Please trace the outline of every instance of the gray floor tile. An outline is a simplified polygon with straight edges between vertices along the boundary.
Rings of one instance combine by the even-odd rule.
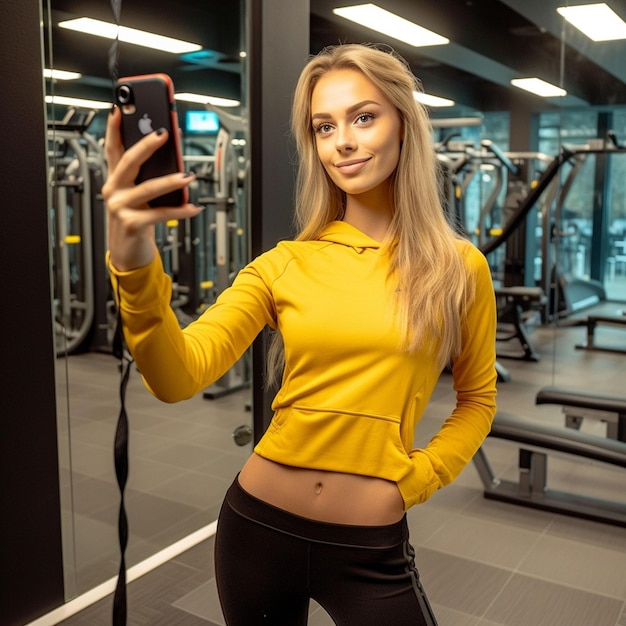
[[[136,423],[133,423],[133,436],[129,440],[129,454],[130,458],[135,458],[140,457],[147,458],[151,458],[154,453],[159,450],[170,445],[170,440],[166,437],[152,434],[137,429]]]
[[[432,605],[433,611],[437,619],[438,626],[478,626],[482,623],[480,618],[468,614],[453,610],[446,606],[438,605]]]
[[[152,456],[155,460],[187,470],[192,469],[196,469],[205,463],[216,453],[215,445],[208,445],[210,439],[206,434],[206,429],[194,425],[190,425],[188,437],[193,443],[170,437],[171,444],[168,446],[155,451]]]
[[[456,519],[456,515],[444,508],[434,506],[429,503],[411,508],[407,515],[407,521],[409,526],[411,541],[415,547],[422,545],[427,546],[431,536],[442,530],[445,531],[446,526],[453,520]]]
[[[512,577],[485,614],[485,618],[510,626],[615,626],[622,607],[622,601],[560,585],[544,580],[518,575]]]
[[[110,508],[115,503],[119,500],[119,489],[116,483],[110,480],[103,480],[98,478],[86,477],[82,480],[73,482],[73,490],[72,507],[75,512],[86,517],[93,516],[99,511]]]
[[[155,535],[163,529],[168,527],[181,519],[198,512],[197,508],[143,492],[132,492],[127,495],[126,502],[126,508],[130,526],[135,529],[137,535],[147,539]]]
[[[151,457],[138,456],[129,456],[129,465],[128,488],[141,492],[151,492],[158,488],[158,486],[186,472],[178,466],[170,465],[157,460]]]
[[[427,548],[480,563],[492,565],[506,569],[514,569],[523,561],[527,554],[538,542],[540,535],[536,532],[513,526],[509,526],[491,521],[463,516],[454,519],[437,533],[430,537],[428,541]]]
[[[114,439],[115,431],[115,423],[111,420],[107,421],[90,419],[84,421],[79,425],[72,426],[72,441],[76,443],[85,443],[109,448]]]
[[[511,576],[510,572],[503,569],[475,562],[425,548],[418,548],[416,562],[424,587],[431,603],[445,606],[456,611],[478,617],[483,615],[493,600],[499,593]]]
[[[113,445],[112,440],[110,446],[79,443],[72,442],[71,455],[71,470],[80,474],[97,478],[114,476],[114,465],[112,447]]]
[[[582,544],[576,541],[549,536],[543,536],[532,548],[518,569],[521,573],[622,600],[626,600],[626,553]]]
[[[206,620],[211,621],[220,626],[225,626],[224,618],[220,606],[214,577],[174,602],[173,606]]]
[[[148,492],[158,495],[158,497],[194,507],[198,509],[206,509],[218,498],[222,498],[230,483],[225,480],[220,481],[217,477],[209,483],[206,474],[192,471],[182,471],[177,474],[148,489]]]
[[[219,510],[220,503],[217,503],[210,508],[203,510],[196,510],[196,513],[183,516],[162,528],[149,540],[159,547],[155,551],[163,549],[163,546],[168,546],[207,526],[216,520]]]
[[[558,515],[553,520],[546,530],[546,535],[553,536],[580,542],[584,545],[595,546],[613,551],[619,551],[626,554],[626,530],[622,527],[594,522],[577,518]]]
[[[554,526],[556,515],[551,513],[518,506],[512,506],[507,503],[482,498],[472,501],[463,510],[463,519],[472,518],[494,522],[510,527],[514,527],[536,532],[547,532]]]

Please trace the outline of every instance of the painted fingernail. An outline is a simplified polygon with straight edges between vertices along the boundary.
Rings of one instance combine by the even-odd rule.
[[[194,172],[186,172],[183,174],[183,178],[190,178],[194,176],[195,176]]]
[[[114,102],[110,110],[110,115],[114,114],[114,113],[117,108],[117,106]]]
[[[162,135],[165,131],[166,129],[162,127],[156,130],[156,135],[158,136]]]

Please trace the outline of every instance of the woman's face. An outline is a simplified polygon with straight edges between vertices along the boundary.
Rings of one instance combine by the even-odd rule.
[[[398,164],[402,134],[402,123],[398,112],[381,91],[359,71],[347,69],[343,70],[332,70],[320,78],[313,90],[311,100],[312,125],[314,130],[318,155],[331,180],[348,195],[360,195],[372,192],[388,191],[390,177]]]

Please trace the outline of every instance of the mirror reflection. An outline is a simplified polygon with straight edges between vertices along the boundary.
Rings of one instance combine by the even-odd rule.
[[[104,258],[106,249],[105,213],[100,190],[106,174],[103,146],[104,128],[113,93],[113,68],[122,76],[166,71],[175,82],[179,123],[182,135],[185,169],[196,174],[190,200],[207,208],[194,220],[172,221],[158,228],[157,242],[164,266],[174,282],[173,306],[182,327],[211,305],[248,259],[248,154],[246,112],[244,15],[238,3],[187,3],[184,8],[163,2],[162,14],[173,13],[165,29],[158,14],[134,3],[123,3],[123,25],[193,43],[182,52],[167,52],[160,40],[153,49],[132,42],[132,36],[119,38],[116,67],[111,66],[113,40],[96,34],[116,20],[106,2],[76,7],[74,2],[52,0],[45,8],[46,81],[51,200],[50,212],[52,273],[59,398],[59,429],[66,585],[67,598],[84,592],[116,575],[119,558],[117,519],[120,499],[113,466],[113,441],[120,404],[118,363],[113,353],[117,316]],[[138,371],[132,369],[126,397],[129,426],[129,477],[125,497],[130,533],[127,561],[129,568],[203,528],[210,535],[224,491],[250,450],[250,360],[248,353],[229,372],[197,398],[175,406],[160,403],[145,390]]]
[[[440,164],[442,203],[454,225],[488,255],[498,302],[499,411],[512,417],[513,442],[497,429],[457,484],[455,514],[467,525],[480,518],[495,544],[512,542],[510,525],[545,534],[532,537],[545,549],[577,550],[572,537],[585,541],[598,525],[626,526],[623,498],[623,454],[611,448],[616,440],[626,441],[624,400],[619,398],[626,346],[626,130],[625,39],[595,40],[565,19],[564,10],[581,2],[504,0],[380,1],[377,5],[448,39],[425,47],[399,42],[397,26],[390,36],[334,11],[343,3],[310,0],[310,52],[338,42],[374,42],[392,46],[405,57],[422,82],[433,124],[433,143]],[[58,359],[59,434],[68,600],[117,575],[117,518],[119,499],[112,462],[112,443],[119,402],[119,373],[112,352],[116,315],[105,266],[106,235],[100,188],[106,172],[102,145],[105,119],[112,95],[109,68],[111,40],[86,33],[84,18],[113,22],[109,3],[49,0],[44,8],[46,68],[55,72],[46,79],[51,199],[50,215],[56,350]],[[192,200],[207,207],[195,220],[167,223],[157,234],[160,253],[175,285],[173,306],[183,326],[209,306],[249,259],[249,159],[246,74],[248,2],[162,1],[122,3],[122,24],[194,44],[197,48],[172,54],[120,40],[118,61],[120,76],[164,70],[174,78],[186,167],[197,174]],[[248,354],[213,387],[183,405],[163,405],[148,394],[135,370],[126,396],[130,422],[130,475],[127,500],[131,536],[128,559],[130,567],[205,528],[209,537],[225,489],[250,453],[251,363]],[[538,572],[559,590],[579,584],[528,547],[516,562],[485,558],[494,569],[513,568],[527,558],[529,578]],[[610,558],[585,586],[601,607],[595,617],[610,624],[611,601],[626,598],[605,576],[616,570]],[[484,562],[466,546],[451,555],[434,532],[423,530],[421,513],[415,510],[416,540],[435,567],[438,547],[447,557]],[[447,501],[437,495],[428,506],[438,528],[455,525],[445,514]],[[561,430],[558,438],[568,454],[555,458],[538,424]],[[518,468],[518,442],[527,435],[542,452]],[[482,609],[493,622],[506,624],[511,608],[503,602]],[[443,414],[452,401],[445,374],[432,413]],[[540,513],[510,504],[477,512],[484,499],[531,504]],[[467,612],[462,597],[454,606],[431,592],[443,612]],[[564,493],[570,511],[551,508],[548,492]],[[626,20],[624,3],[608,1],[612,11]],[[543,95],[528,90],[538,86],[511,82],[538,78]],[[457,503],[467,497],[472,514],[462,515]],[[569,519],[585,521],[569,527]]]

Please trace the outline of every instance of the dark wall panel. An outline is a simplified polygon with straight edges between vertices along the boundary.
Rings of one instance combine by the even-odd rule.
[[[2,336],[0,362],[2,372],[0,458],[1,503],[0,568],[0,620],[4,626],[21,625],[62,604],[64,600],[58,474],[53,336],[51,314],[47,214],[46,136],[42,68],[40,6],[37,0],[0,3],[0,22],[3,26],[0,42],[0,57],[3,61],[0,95],[0,204],[3,224],[0,230],[0,262],[2,269]]]
[[[309,29],[310,1],[285,2],[281,0],[248,0],[248,24],[250,39],[250,56],[249,96],[251,160],[251,251],[253,258],[282,240],[291,236],[295,174],[294,146],[289,136],[289,125],[292,96],[296,81],[309,55]],[[265,337],[261,336],[253,345],[253,407],[255,439],[259,439],[269,422],[271,396],[263,388],[266,353]]]

